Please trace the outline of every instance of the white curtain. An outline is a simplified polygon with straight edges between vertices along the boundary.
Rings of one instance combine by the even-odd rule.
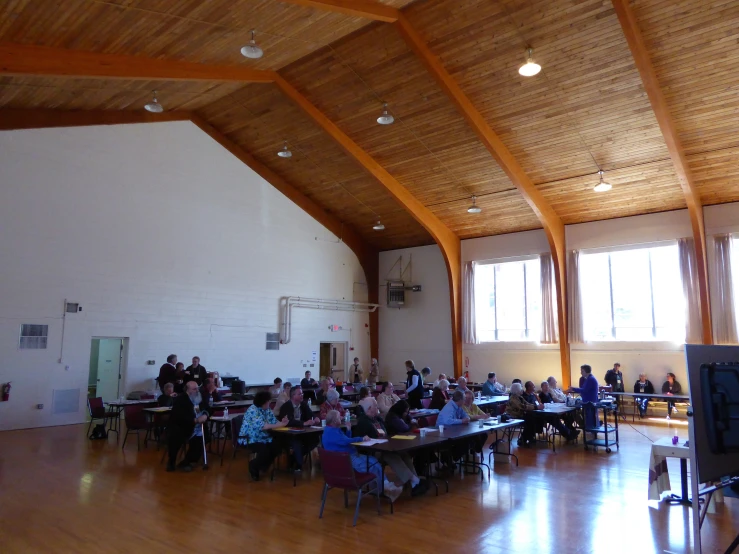
[[[475,262],[467,262],[463,265],[462,286],[462,339],[464,344],[477,344],[475,305]]]
[[[694,240],[691,238],[683,238],[678,240],[680,268],[684,299],[686,310],[686,330],[685,343],[699,344],[702,343],[702,325],[697,270],[697,262],[694,245]]]
[[[540,255],[540,280],[542,304],[541,305],[541,315],[542,319],[541,326],[540,342],[544,344],[552,344],[558,342],[557,311],[555,287],[553,281],[553,270],[552,257],[550,253],[544,253]]]
[[[738,340],[735,316],[731,269],[731,239],[729,235],[715,235],[714,240],[714,261],[713,274],[715,281],[716,294],[715,301],[712,306],[715,319],[714,337],[717,344],[737,344]]]
[[[579,251],[574,250],[567,253],[567,293],[568,315],[568,328],[569,342],[575,344],[580,343],[584,343],[584,332],[582,308],[579,281]]]

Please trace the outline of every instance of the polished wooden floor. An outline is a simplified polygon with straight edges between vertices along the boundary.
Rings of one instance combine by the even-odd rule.
[[[351,528],[351,510],[344,510],[341,492],[331,492],[323,520],[317,519],[322,481],[317,468],[311,476],[307,470],[295,489],[289,476],[278,473],[275,481],[250,482],[244,456],[221,467],[215,457],[208,472],[167,474],[154,447],[138,452],[132,438],[123,453],[113,437],[108,443],[85,439],[86,426],[72,426],[0,433],[0,553],[92,552],[96,553],[169,552],[379,552],[590,553],[691,552],[690,512],[687,508],[647,502],[647,467],[651,440],[673,433],[665,426],[639,426],[622,428],[620,453],[586,452],[579,446],[562,447],[556,454],[544,449],[518,451],[521,466],[498,465],[490,481],[470,476],[452,478],[449,493],[415,499],[403,496],[391,516],[386,504],[382,516],[378,516],[370,499],[363,505],[357,527]],[[723,552],[739,529],[739,501],[728,498],[715,514],[708,514],[703,532],[704,552]],[[679,464],[674,459],[669,462],[673,487],[679,488]]]

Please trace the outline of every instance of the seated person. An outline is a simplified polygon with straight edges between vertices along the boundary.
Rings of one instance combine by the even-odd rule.
[[[517,378],[512,380],[512,384],[515,383],[521,384],[523,389],[523,383],[521,379],[520,379]]]
[[[168,444],[169,458],[166,470],[170,472],[176,469],[187,472],[192,471],[192,464],[196,463],[201,458],[203,451],[203,439],[204,425],[209,416],[208,406],[194,381],[190,381],[185,386],[185,393],[177,396],[174,400],[168,424]],[[183,445],[187,445],[187,450],[183,460],[175,466],[177,456]]]
[[[542,404],[554,403],[553,397],[549,389],[549,385],[548,381],[543,381],[540,386],[541,388],[539,394],[539,399]]]
[[[273,386],[269,390],[270,394],[273,399],[278,397],[282,391],[282,378],[276,377],[273,382]]]
[[[393,405],[400,401],[400,399],[394,392],[394,388],[393,383],[387,381],[382,387],[382,392],[378,395],[377,400],[378,407],[382,416],[385,417]]]
[[[320,413],[319,415],[320,419],[325,419],[327,414],[329,410],[335,410],[339,412],[342,418],[346,417],[345,416],[345,409],[341,405],[339,401],[340,397],[338,391],[334,389],[330,389],[326,394],[326,399],[321,405]]]
[[[222,400],[221,396],[218,392],[213,378],[206,378],[203,385],[200,389],[201,394],[205,402],[209,405],[213,402],[219,402]]]
[[[431,374],[431,370],[429,367],[424,367],[421,371],[422,384],[426,385],[426,380],[429,376]]]
[[[679,395],[682,393],[681,384],[677,381],[674,373],[671,372],[667,374],[667,380],[663,384],[662,389],[662,393],[668,395]],[[675,402],[671,400],[668,400],[668,412],[667,419],[670,419],[672,412],[679,413],[675,407]]]
[[[349,430],[344,431],[341,427],[342,423],[341,417],[337,411],[331,410],[327,413],[326,426],[322,440],[324,449],[328,451],[349,453],[354,470],[361,473],[370,472],[376,476],[378,491],[384,490],[384,495],[394,501],[401,495],[402,489],[386,479],[382,482],[382,467],[376,458],[358,453],[351,443],[360,442],[357,438],[351,438]],[[370,436],[363,436],[362,440],[369,440]]]
[[[437,388],[442,380],[447,380],[447,376],[443,373],[441,373],[440,372],[439,377],[435,382],[434,381],[433,388]]]
[[[461,391],[463,393],[470,389],[467,388],[467,382],[466,378],[462,377],[460,377],[457,381],[457,386],[455,390]]]
[[[370,395],[369,390],[368,388],[363,386],[364,387],[361,387],[359,391],[358,400],[360,401],[365,398],[366,398]]]
[[[290,400],[282,405],[277,417],[281,420],[288,417],[288,427],[298,428],[309,427],[313,425],[321,425],[321,421],[319,417],[314,417],[311,408],[303,398],[303,392],[301,387],[296,386],[291,389]],[[288,437],[289,441],[289,445],[293,453],[293,466],[296,473],[302,471],[303,460],[303,456],[310,453],[318,444],[318,437],[314,435],[290,435]]]
[[[254,481],[258,481],[260,477],[260,471],[265,471],[279,454],[279,448],[270,434],[265,431],[288,426],[288,417],[279,422],[269,408],[271,394],[267,391],[261,391],[255,395],[253,405],[249,407],[244,416],[242,425],[240,429],[238,442],[243,445],[248,445],[257,456],[249,462],[249,473]]]
[[[326,399],[326,395],[331,388],[328,379],[323,379],[320,383],[320,388],[316,392],[316,404],[320,406],[324,403]]]
[[[635,383],[633,393],[649,394],[654,394],[654,385],[646,377],[646,373],[640,373],[639,378]],[[635,402],[639,411],[640,418],[645,418],[650,398],[645,398],[635,397]]]
[[[290,394],[292,386],[290,382],[285,382],[282,387],[282,390],[275,401],[275,405],[273,409],[273,413],[277,416],[283,404],[290,400]]]
[[[576,439],[580,432],[573,427],[574,419],[571,413],[565,413],[561,419],[552,419],[547,421],[568,441]],[[541,382],[541,390],[539,394],[539,399],[541,404],[551,404],[555,402],[550,391],[548,381]]]
[[[315,388],[316,386],[316,382],[311,376],[311,371],[306,371],[304,377],[301,381],[300,386],[303,388]]]
[[[164,387],[163,392],[158,398],[158,406],[163,407],[171,407],[177,395],[174,391],[174,385],[171,383],[166,383]]]
[[[333,388],[337,385],[336,384],[332,376],[331,377],[330,375],[326,378],[329,383],[329,385],[332,389]]]
[[[470,419],[472,421],[485,420],[490,418],[490,416],[481,410],[478,406],[474,404],[474,393],[468,389],[464,394],[464,402],[463,409]],[[475,452],[481,453],[488,437],[487,435],[478,435],[470,439]]]
[[[436,409],[441,410],[448,403],[450,396],[448,391],[449,387],[449,382],[445,379],[439,380],[439,387],[434,388],[431,401],[429,405],[429,409]]]
[[[505,388],[502,384],[497,382],[496,373],[490,372],[486,381],[483,385],[481,393],[484,396],[490,396],[503,395],[505,392]]]
[[[454,391],[449,402],[443,407],[438,416],[437,421],[437,425],[456,425],[469,423],[470,419],[463,408],[464,402],[464,394],[460,391]]]
[[[523,395],[523,388],[520,382],[512,382],[510,389],[510,396],[506,408],[506,414],[515,419],[524,419],[524,427],[517,444],[521,447],[526,447],[533,443],[535,439],[535,432],[536,426],[534,421],[529,417],[527,417],[528,413],[537,410],[537,405],[526,401]]]
[[[535,390],[535,384],[531,381],[527,381],[524,385],[524,391],[522,397],[528,402],[537,406],[537,409],[543,409],[543,405],[540,400]]]
[[[566,395],[558,386],[557,380],[551,375],[547,380],[549,392],[552,396],[553,402],[558,403],[566,403]]]
[[[362,410],[358,415],[356,424],[352,429],[353,436],[358,437],[368,436],[373,439],[382,438],[387,438],[387,432],[383,420],[379,415],[379,411],[376,400],[370,396],[360,402]],[[410,482],[412,487],[412,496],[419,496],[427,491],[427,485],[420,480],[415,470],[411,456],[406,454],[383,453],[378,457],[380,461],[388,464],[403,484]]]
[[[391,407],[385,417],[385,427],[389,437],[391,437],[397,434],[401,434],[409,432],[416,424],[415,420],[411,419],[409,413],[411,408],[406,400],[400,400]]]

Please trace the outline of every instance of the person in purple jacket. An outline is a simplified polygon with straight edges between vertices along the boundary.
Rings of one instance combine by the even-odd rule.
[[[581,366],[581,374],[584,380],[581,387],[571,387],[568,392],[580,393],[583,403],[598,403],[599,384],[592,372],[591,366],[586,364]],[[585,409],[586,422],[585,420],[586,429],[596,427],[598,423],[595,410]]]

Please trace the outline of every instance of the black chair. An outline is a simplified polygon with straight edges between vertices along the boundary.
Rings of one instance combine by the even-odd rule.
[[[102,420],[104,426],[110,421],[119,417],[119,412],[115,410],[106,410],[102,398],[98,397],[88,398],[88,410],[90,417],[90,423],[88,427],[87,435],[90,436],[90,431],[94,422]],[[118,433],[119,432],[110,425],[109,431]]]

